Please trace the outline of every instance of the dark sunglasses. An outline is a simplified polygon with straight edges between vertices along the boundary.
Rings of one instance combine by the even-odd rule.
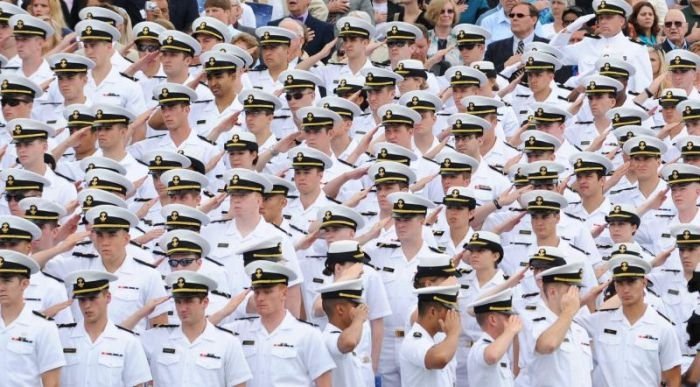
[[[141,52],[155,52],[160,50],[160,46],[158,45],[142,44],[140,44],[136,46],[137,50]]]
[[[471,50],[475,48],[477,44],[473,43],[464,43],[466,44],[462,44],[458,45],[458,49],[459,51],[466,50]]]
[[[4,107],[4,106],[8,105],[12,107],[16,107],[17,106],[21,103],[29,103],[29,101],[18,99],[4,98],[0,101],[0,105]]]
[[[407,45],[407,43],[406,41],[402,41],[398,40],[400,41],[387,41],[387,46],[388,48],[399,47],[403,47]]]
[[[168,259],[168,263],[171,268],[175,268],[179,266],[183,266],[183,267],[187,266],[200,259],[202,258],[187,258],[185,259]]]
[[[440,13],[443,14],[454,14],[454,9],[442,9]]]
[[[677,28],[681,28],[683,24],[683,22],[679,21],[668,21],[664,23],[664,26],[667,28],[675,27]]]
[[[23,194],[7,194],[7,193],[4,195],[6,200],[8,203],[13,201],[18,202],[28,197]]]
[[[530,16],[529,14],[517,13],[510,13],[509,16],[509,18],[513,19],[516,18],[524,18]]]
[[[286,92],[285,97],[287,101],[303,99],[302,98],[307,94],[303,92],[296,92],[294,93],[287,93]]]

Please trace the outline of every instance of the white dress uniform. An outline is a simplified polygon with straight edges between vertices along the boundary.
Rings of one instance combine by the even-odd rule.
[[[108,322],[102,334],[93,342],[82,324],[69,324],[59,325],[59,332],[67,365],[61,370],[61,385],[67,387],[78,386],[82,387],[133,386],[152,380],[151,374],[142,345],[133,333]]]
[[[107,104],[116,105],[126,109],[136,115],[143,113],[146,107],[143,95],[140,86],[130,79],[120,74],[118,70],[114,66],[98,86],[92,76],[92,72],[88,72],[88,81],[84,90],[86,96],[95,104]]]
[[[329,322],[323,330],[323,340],[337,367],[332,372],[333,376],[332,385],[339,386],[358,386],[367,385],[365,380],[363,380],[363,370],[362,359],[353,351],[346,353],[341,353],[338,347],[338,340],[342,331]],[[363,328],[363,337],[364,335],[364,329],[367,324]]]
[[[141,337],[153,375],[153,379],[156,385],[171,386],[233,386],[244,383],[249,383],[252,376],[249,368],[245,361],[240,341],[232,333],[207,322],[204,331],[191,343],[178,326],[163,326],[148,330]],[[275,364],[269,363],[268,365],[275,368]]]
[[[48,321],[45,317],[35,314],[26,304],[19,315],[10,325],[5,325],[4,319],[0,319],[0,356],[3,360],[0,364],[0,372],[3,376],[0,386],[7,387],[35,387],[41,385],[41,374],[54,369],[62,367],[66,364],[63,353],[57,327],[52,321]]]
[[[494,340],[488,333],[482,333],[482,336],[476,341],[471,349],[467,360],[469,380],[469,385],[474,386],[512,387],[514,385],[513,376],[509,359],[506,353],[499,361],[489,366],[484,359],[484,351]]]
[[[30,277],[30,285],[24,290],[24,301],[30,306],[31,310],[43,311],[53,306],[68,300],[68,296],[65,287],[58,279],[48,276],[42,272],[37,272]],[[58,323],[69,323],[74,321],[72,314],[70,309],[62,309],[53,319]]]
[[[404,387],[422,387],[426,386],[439,387],[448,387],[454,384],[447,369],[427,369],[425,365],[425,358],[427,353],[432,347],[438,343],[420,324],[415,322],[402,343],[399,355],[401,367],[401,385]]]
[[[308,323],[297,320],[287,311],[283,321],[273,332],[268,332],[261,322],[259,318],[240,320],[226,327],[237,333],[243,349],[247,363],[253,373],[253,379],[246,383],[248,387],[289,386],[311,386],[314,380],[336,367],[326,347],[321,332]]]

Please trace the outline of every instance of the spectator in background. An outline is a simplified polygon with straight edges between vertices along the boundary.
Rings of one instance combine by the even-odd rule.
[[[488,45],[484,59],[493,63],[497,71],[502,71],[505,66],[509,66],[520,61],[523,52],[525,44],[535,41],[547,43],[549,41],[535,34],[535,28],[538,18],[538,11],[531,3],[519,3],[512,7],[510,12],[511,20],[510,28],[511,30],[511,36],[504,39],[498,40]]]
[[[27,10],[31,15],[42,19],[53,25],[56,31],[61,31],[61,36],[71,31],[67,28],[67,24],[64,16],[63,9],[65,6],[61,0],[32,0],[27,3]]]
[[[459,0],[457,3],[460,17],[457,24],[466,23],[473,24],[477,24],[477,20],[490,9],[487,0],[469,0],[465,3],[466,0]]]
[[[327,21],[328,23],[332,23],[344,16],[347,16],[349,12],[357,10],[366,12],[371,18],[371,23],[374,24],[372,0],[328,0],[327,5],[329,14]]]
[[[169,19],[173,24],[177,30],[185,32],[191,32],[191,24],[199,16],[198,9],[198,5],[196,0],[169,0],[168,3],[169,15]],[[159,0],[163,2],[167,0]]]
[[[374,13],[373,11],[375,23],[376,24],[393,21],[398,21],[398,17],[402,12],[402,6],[397,4],[390,0],[376,0],[372,2]]]
[[[439,51],[456,45],[456,39],[451,32],[456,23],[459,18],[457,3],[453,0],[433,0],[426,9],[426,17],[434,27],[428,31],[427,37],[429,45],[427,56],[432,57]],[[460,64],[459,57],[459,51],[452,49],[448,54],[447,61],[456,65]]]
[[[233,30],[233,36],[239,35],[237,33],[243,32],[247,33],[251,35],[255,36],[255,25],[251,26],[244,25],[240,22],[244,12],[244,7],[248,7],[246,4],[241,2],[241,0],[231,0],[230,24]]]
[[[651,3],[644,1],[640,1],[634,5],[632,14],[629,19],[630,26],[629,35],[631,39],[634,39],[648,46],[655,46],[657,42],[657,38],[660,32],[659,24],[659,19],[655,10]]]
[[[648,50],[650,60],[652,68],[653,79],[656,79],[659,75],[667,73],[667,66],[665,58],[665,52],[659,48],[649,47]],[[659,90],[662,90],[673,87],[672,86],[668,77],[663,80]]]
[[[565,26],[563,23],[563,16],[568,4],[568,0],[552,0],[550,6],[550,10],[553,20],[551,23],[543,24],[541,28],[540,33],[543,38],[550,39],[557,33],[561,31]]]
[[[155,21],[161,19],[170,21],[170,14],[168,2],[167,0],[151,0],[150,2],[155,5],[155,9],[146,9],[146,21]]]
[[[433,28],[432,23],[427,19],[425,14],[423,0],[406,0],[402,2],[402,7],[401,11],[398,16],[398,19],[391,19],[409,23],[414,24],[421,24],[429,29]]]
[[[511,12],[512,8],[518,4],[520,0],[500,0],[499,5],[492,13],[482,19],[479,25],[491,33],[491,37],[488,43],[507,38],[512,36],[510,19],[507,17]]]
[[[305,50],[308,55],[312,56],[319,52],[324,46],[335,38],[335,26],[315,18],[309,11],[310,0],[287,0],[287,6],[290,13],[289,17],[302,22],[312,35],[311,39],[307,41]],[[270,21],[269,26],[278,26],[282,19]]]
[[[257,64],[259,57],[259,42],[254,35],[250,35],[246,33],[241,33],[233,38],[232,44],[233,44],[247,51],[253,58],[253,62]]]
[[[687,23],[687,31],[684,35],[690,34],[693,28],[696,24],[700,25],[700,0],[688,0],[688,6],[682,9],[683,14]],[[662,19],[665,20],[665,18]]]
[[[665,38],[664,42],[658,45],[657,48],[661,48],[665,53],[675,49],[687,49],[689,46],[684,35],[688,28],[687,24],[685,14],[679,10],[675,9],[671,9],[667,14],[663,26],[663,31]]]

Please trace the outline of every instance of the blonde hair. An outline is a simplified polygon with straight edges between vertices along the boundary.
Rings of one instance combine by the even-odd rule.
[[[454,0],[432,0],[426,10],[426,19],[430,21],[434,24],[437,24],[437,21],[443,8],[447,4],[451,4],[454,10],[452,23],[451,24],[452,26],[456,25],[458,21],[460,16],[457,9],[458,6]]]
[[[55,20],[49,17],[41,18],[53,27],[54,31],[53,36],[47,37],[42,47],[42,55],[45,55],[56,47],[61,41],[63,39],[62,30],[57,24]]]
[[[49,15],[52,25],[56,31],[60,32],[62,29],[67,28],[67,24],[65,20],[60,2],[60,0],[47,0],[49,8]],[[29,7],[31,7],[34,0],[29,1]]]

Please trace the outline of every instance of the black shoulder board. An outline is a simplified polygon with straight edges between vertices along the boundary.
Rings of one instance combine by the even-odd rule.
[[[575,123],[575,124],[584,125],[588,125],[593,124],[593,121],[578,121],[576,122]]]
[[[207,197],[210,198],[214,197],[216,195],[212,193],[207,190],[202,190],[202,194]]]
[[[216,220],[209,222],[212,223],[225,223],[230,221],[232,219],[218,219],[220,220]]]
[[[326,64],[329,65],[336,65],[341,66],[345,65],[345,63],[337,62],[332,62],[330,61]]]
[[[618,308],[606,308],[604,309],[599,309],[598,312],[609,312],[614,311],[620,309]]]
[[[435,236],[439,236],[437,237],[443,236],[445,231],[443,230],[433,230],[432,233]]]
[[[361,212],[361,215],[366,217],[370,217],[375,216],[379,213],[372,211],[368,211],[364,212]]]
[[[297,319],[298,322],[299,320],[299,322],[307,324],[314,327],[318,327],[319,326],[315,324],[301,319]]]
[[[666,316],[662,313],[655,309],[658,314],[663,318],[670,323],[675,326],[676,324]]]
[[[646,107],[639,103],[635,101],[633,101],[634,104],[639,107],[645,111],[649,111],[650,110],[646,108]]]
[[[442,164],[432,159],[428,158],[424,156],[422,158],[437,165],[441,165]]]
[[[238,334],[232,331],[217,325],[215,325],[216,328],[220,330],[235,336],[239,335]]]
[[[371,62],[374,66],[381,67],[386,67],[388,66],[390,62],[387,60],[388,61],[381,62],[377,62],[373,61]]]
[[[654,125],[656,126],[651,126],[650,129],[660,129],[664,127],[666,125]]]
[[[502,168],[503,167],[499,168],[497,166],[489,164],[487,164],[489,168],[497,172],[502,175],[504,174],[504,172]]]
[[[146,138],[148,139],[159,138],[164,136],[167,134],[157,134],[159,135],[153,135]]]
[[[286,119],[291,117],[288,115],[280,115],[278,116],[274,116],[273,119]]]
[[[43,271],[41,271],[43,275],[44,274],[47,277],[57,281],[57,282],[64,283],[64,280],[61,279],[57,277],[47,273]]]
[[[598,35],[587,33],[583,35],[585,36],[584,37],[590,38],[593,39],[600,39],[600,36]]]
[[[75,180],[68,177],[54,170],[53,172],[58,176],[68,181],[68,182],[73,183],[75,182]]]
[[[638,96],[640,93],[629,90],[628,89],[628,94],[629,94],[633,96]]]
[[[76,246],[84,246],[92,244],[92,241],[90,240],[85,240],[87,241],[83,241],[76,243]]]
[[[540,292],[536,292],[532,293],[524,294],[523,293],[522,298],[530,298],[538,295],[539,293]]]
[[[648,285],[646,289],[648,292],[658,297],[660,296],[653,290],[653,287]]]
[[[43,106],[59,106],[63,104],[64,103],[58,102],[53,102],[47,101],[45,102],[40,102],[39,104]],[[52,120],[52,121],[47,121],[47,125],[50,122],[51,124],[55,124],[56,122],[56,120]]]
[[[609,193],[614,194],[615,194],[626,191],[631,190],[637,187],[632,186],[630,187],[621,189],[612,191]]]
[[[557,86],[563,89],[569,90],[571,91],[575,89],[572,87],[566,86],[565,84],[561,83],[557,83]]]
[[[132,240],[129,241],[130,244],[140,248],[143,249],[148,249],[147,247],[139,243]]]
[[[222,297],[231,299],[231,295],[227,293],[216,290],[211,290],[210,293],[221,296]]]
[[[216,145],[216,143],[201,135],[197,135],[198,138],[210,144],[215,145]]]
[[[142,260],[135,258],[133,258],[134,261],[145,266],[147,266],[155,269],[157,267],[153,265]]]
[[[570,202],[568,203],[570,204],[581,204],[581,201],[572,201]]]
[[[293,236],[281,227],[278,225],[271,223],[273,226],[282,232],[286,235],[290,237]]]
[[[130,333],[134,335],[138,335],[137,333],[131,330],[116,324],[114,325],[119,329]]]
[[[152,327],[154,328],[176,328],[180,326],[177,324],[157,324]]]
[[[152,253],[152,254],[160,256],[167,256],[167,254],[161,251],[154,250],[150,252]]]
[[[428,247],[430,251],[437,253],[442,253],[443,251],[436,247],[428,246],[430,247]]]
[[[451,114],[449,113],[441,112],[436,114],[438,116],[451,116]]]
[[[12,70],[18,70],[19,68],[19,66],[6,66],[8,67],[3,67],[3,69]]]
[[[567,212],[564,212],[564,214],[571,218],[578,220],[583,222],[585,220],[579,217],[574,215]]]
[[[382,248],[390,248],[395,249],[400,247],[400,245],[399,244],[383,243],[377,243],[377,247]]]
[[[206,100],[197,100],[192,103],[196,104],[203,104],[212,102],[212,100],[208,99]],[[202,85],[206,86],[203,82]],[[202,123],[204,123],[203,121]]]
[[[342,204],[342,203],[334,198],[330,197],[331,196],[326,196],[326,200],[327,199],[332,202],[338,204]]]
[[[131,76],[128,75],[123,72],[118,73],[122,76],[135,82],[137,82],[137,79],[135,77]]]
[[[53,321],[53,318],[47,316],[40,312],[36,311],[32,311],[33,313],[33,314],[46,320]]]
[[[534,322],[542,321],[546,320],[546,317],[539,317],[532,320]]]
[[[134,202],[147,202],[153,199],[154,198],[133,198]]]
[[[586,255],[590,255],[590,253],[570,243],[569,246],[578,251]]]
[[[205,260],[209,261],[213,263],[218,266],[223,267],[224,265],[218,261],[209,257],[205,257]]]
[[[252,320],[257,319],[260,317],[258,316],[250,316],[248,317],[242,317],[234,319],[237,321]]]
[[[511,148],[515,150],[520,151],[519,149],[506,141],[502,141],[502,143]]]
[[[309,233],[291,224],[289,224],[289,227],[298,232],[302,233],[302,234],[306,235]]]
[[[95,254],[87,253],[73,252],[72,255],[76,257],[83,258],[88,258],[93,259],[99,257]]]
[[[356,168],[356,166],[342,159],[338,158],[336,160],[342,164],[346,165],[353,168]]]
[[[527,305],[526,307],[525,305],[525,310],[532,311],[536,310],[537,308],[537,306],[535,305]]]
[[[64,324],[57,324],[57,327],[60,328],[72,328],[77,326],[77,323],[66,323]]]

